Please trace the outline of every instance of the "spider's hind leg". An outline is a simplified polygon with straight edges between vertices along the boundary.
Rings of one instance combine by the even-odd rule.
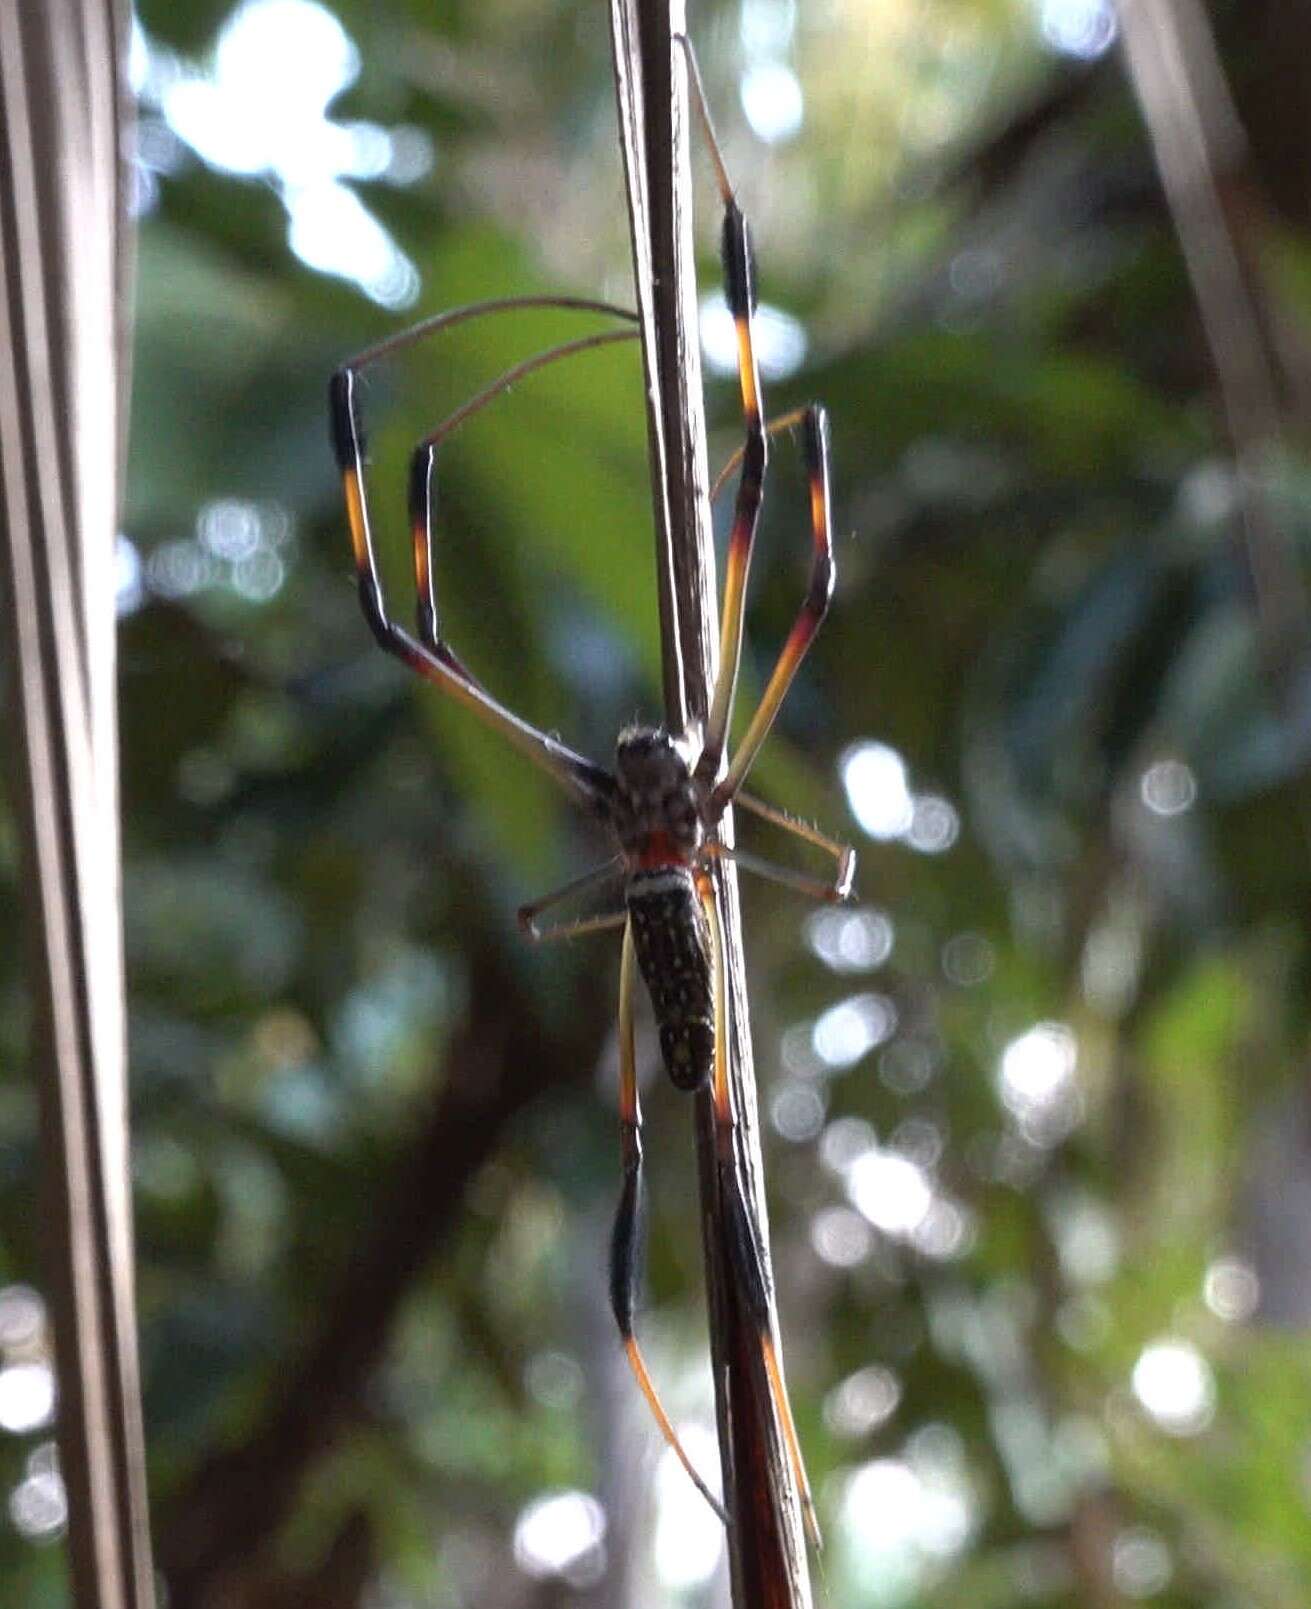
[[[713,942],[716,1034],[712,1090],[715,1114],[717,1167],[722,1213],[736,1294],[758,1339],[761,1364],[786,1455],[801,1501],[807,1533],[816,1550],[822,1547],[821,1533],[780,1361],[764,1259],[746,1202],[735,1148],[736,1130],[728,1078],[726,999],[722,934],[713,890],[707,878],[703,886],[703,899],[710,922]]]
[[[619,1020],[620,1109],[623,1180],[612,1235],[610,1259],[610,1296],[623,1347],[637,1384],[665,1439],[702,1495],[725,1524],[725,1512],[693,1465],[661,1403],[634,1334],[633,1323],[640,1285],[643,1242],[643,1167],[640,1108],[636,1074],[633,1002],[636,961],[631,924],[625,927],[621,965]]]

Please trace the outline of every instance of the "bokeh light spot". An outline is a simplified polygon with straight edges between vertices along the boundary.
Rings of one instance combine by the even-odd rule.
[[[0,1290],[0,1347],[13,1350],[30,1346],[39,1339],[44,1329],[46,1316],[45,1304],[39,1293],[31,1287],[23,1284],[12,1284]]]
[[[1196,1348],[1187,1341],[1167,1338],[1152,1343],[1143,1349],[1133,1369],[1132,1382],[1134,1393],[1145,1410],[1161,1429],[1172,1435],[1187,1436],[1198,1434],[1212,1422],[1215,1408],[1215,1380],[1209,1364]]]
[[[902,1392],[900,1381],[892,1371],[880,1365],[870,1365],[849,1376],[827,1395],[823,1408],[825,1423],[835,1435],[853,1439],[871,1434],[889,1420],[900,1403]]]
[[[846,1207],[828,1207],[817,1213],[811,1221],[810,1238],[813,1249],[821,1260],[836,1268],[855,1268],[868,1257],[872,1248],[872,1234],[869,1224],[856,1212]]]
[[[925,854],[940,854],[951,848],[959,837],[960,819],[955,807],[940,795],[925,794],[916,797],[913,802],[910,824],[905,831],[905,841],[912,849]]]
[[[539,1579],[562,1577],[581,1585],[579,1572],[590,1581],[596,1578],[593,1572],[598,1560],[603,1566],[603,1548],[606,1525],[604,1511],[595,1498],[581,1491],[565,1490],[536,1499],[522,1510],[515,1524],[513,1547],[516,1562],[525,1573]]]
[[[820,1134],[826,1112],[826,1104],[823,1090],[811,1082],[793,1079],[778,1087],[772,1095],[770,1105],[771,1122],[776,1132],[793,1143],[803,1144],[814,1140]]]
[[[1042,0],[1040,15],[1040,30],[1045,41],[1055,52],[1086,61],[1093,60],[1105,53],[1115,41],[1119,29],[1111,0]]]
[[[55,1382],[53,1372],[47,1362],[17,1362],[0,1370],[0,1428],[14,1434],[28,1433],[49,1424],[53,1417],[55,1404]]]
[[[831,1069],[844,1069],[854,1065],[870,1051],[891,1036],[896,1026],[896,1011],[891,1001],[879,994],[864,993],[845,1000],[823,1012],[814,1025],[812,1040],[815,1053]]]
[[[905,762],[895,749],[881,742],[866,741],[847,751],[841,763],[842,778],[852,812],[863,830],[874,839],[889,841],[901,837],[912,825],[915,808]]]
[[[823,909],[812,914],[806,925],[807,940],[812,951],[831,969],[841,974],[873,970],[888,960],[894,948],[894,930],[892,921],[884,912],[872,909]]]
[[[1197,797],[1197,784],[1195,775],[1187,764],[1177,759],[1164,759],[1154,763],[1145,770],[1141,778],[1140,791],[1144,805],[1155,814],[1167,818],[1183,814],[1192,807]]]
[[[17,1531],[31,1542],[49,1541],[61,1536],[66,1526],[68,1514],[66,1492],[61,1476],[56,1472],[29,1473],[11,1492],[8,1505],[10,1517]]]
[[[1145,1527],[1132,1527],[1119,1532],[1112,1545],[1111,1555],[1112,1579],[1119,1592],[1132,1599],[1143,1599],[1156,1596],[1168,1586],[1173,1572],[1169,1548],[1159,1534]]]
[[[741,80],[740,96],[744,114],[757,136],[766,143],[780,143],[795,137],[804,121],[804,96],[800,82],[790,67],[779,61],[763,61],[747,69]]]
[[[1204,1300],[1211,1312],[1226,1322],[1241,1323],[1251,1319],[1258,1309],[1261,1293],[1259,1277],[1250,1263],[1238,1257],[1229,1256],[1216,1259],[1206,1269],[1203,1285]]]
[[[912,1160],[891,1151],[873,1149],[853,1162],[847,1174],[847,1191],[854,1205],[876,1227],[891,1235],[908,1236],[916,1230],[928,1214],[933,1203],[933,1191],[925,1170]]]
[[[1068,1026],[1055,1022],[1041,1022],[1008,1043],[999,1062],[997,1084],[1002,1101],[1017,1118],[1026,1137],[1037,1144],[1049,1145],[1064,1137],[1077,1123],[1080,1112],[1079,1090],[1076,1081],[1077,1041]]]

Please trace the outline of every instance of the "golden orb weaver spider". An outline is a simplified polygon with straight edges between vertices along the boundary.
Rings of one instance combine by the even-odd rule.
[[[379,646],[462,703],[551,775],[582,808],[608,827],[616,849],[608,861],[520,910],[520,925],[534,940],[552,939],[623,927],[619,999],[619,1093],[623,1178],[611,1244],[610,1299],[629,1364],[661,1432],[702,1494],[722,1519],[723,1510],[690,1460],[659,1399],[633,1331],[642,1243],[642,1147],[634,1032],[634,971],[640,971],[652,1001],[664,1065],[676,1087],[690,1091],[711,1085],[730,1257],[759,1340],[770,1390],[813,1540],[819,1542],[817,1521],[778,1358],[761,1251],[746,1207],[733,1150],[734,1118],[727,1077],[723,948],[709,868],[715,858],[728,859],[819,899],[837,901],[850,897],[855,851],[741,789],[828,606],[833,586],[828,418],[818,403],[765,423],[753,328],[756,299],[750,234],[724,166],[690,42],[678,35],[723,206],[722,255],[726,299],[735,324],[746,438],[717,480],[712,496],[741,464],[725,572],[719,670],[706,726],[675,735],[662,726],[629,726],[618,735],[614,771],[598,766],[514,714],[476,680],[441,635],[435,586],[433,492],[437,448],[456,427],[529,372],[588,348],[636,336],[635,328],[595,333],[535,355],[503,374],[420,441],[411,458],[409,511],[417,601],[417,636],[389,618],[378,571],[365,489],[365,441],[359,415],[358,379],[372,365],[456,323],[512,309],[548,307],[609,315],[636,324],[635,315],[612,304],[579,298],[530,296],[474,304],[433,317],[364,351],[334,373],[329,387],[332,440],[342,481],[362,610]],[[812,576],[802,607],[736,753],[723,765],[741,657],[746,583],[762,500],[769,435],[801,425],[813,540]],[[734,801],[833,856],[835,875],[826,882],[775,866],[721,842],[718,827]],[[542,929],[538,916],[567,898],[623,877],[623,908]]]

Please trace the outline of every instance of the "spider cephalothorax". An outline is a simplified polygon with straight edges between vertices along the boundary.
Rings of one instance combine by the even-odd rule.
[[[704,834],[696,787],[690,767],[686,744],[676,741],[664,727],[629,726],[620,733],[616,746],[614,828],[625,854],[639,863],[688,860],[700,848]]]

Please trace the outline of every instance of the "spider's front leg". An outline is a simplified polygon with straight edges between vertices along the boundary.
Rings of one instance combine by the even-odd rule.
[[[724,585],[719,672],[706,725],[705,739],[697,770],[707,785],[717,776],[726,742],[740,660],[746,583],[760,514],[768,455],[768,440],[753,329],[756,295],[750,230],[738,203],[715,135],[694,52],[686,36],[674,35],[683,52],[723,206],[721,249],[725,297],[736,329],[739,374],[746,440],[738,455],[742,465],[735,503]]]
[[[754,337],[756,302],[755,275],[749,228],[741,211],[718,144],[692,46],[685,36],[675,35],[687,61],[693,96],[711,157],[724,210],[722,249],[725,296],[736,329],[739,378],[747,439],[732,461],[741,465],[725,574],[719,668],[697,774],[710,793],[710,820],[716,820],[737,793],[760,748],[799,665],[826,613],[835,578],[831,536],[829,431],[826,410],[816,403],[770,426],[766,425]],[[760,513],[770,434],[800,422],[809,487],[814,551],[810,583],[803,607],[726,777],[715,783],[727,741],[741,659],[746,585]]]
[[[711,795],[711,813],[721,813],[735,797],[766,738],[795,674],[826,615],[835,580],[831,527],[831,482],[828,416],[822,406],[812,404],[803,416],[803,450],[809,485],[813,551],[810,580],[805,599],[752,718],[724,777],[716,784]]]
[[[418,588],[419,639],[413,637],[391,619],[387,609],[372,536],[365,470],[365,439],[359,411],[360,378],[370,366],[449,327],[468,320],[517,309],[551,307],[605,314],[631,321],[633,315],[610,304],[571,298],[526,297],[477,304],[438,315],[361,353],[332,376],[329,395],[332,442],[342,482],[362,609],[379,645],[467,707],[553,777],[584,808],[603,815],[613,790],[611,774],[518,716],[484,690],[440,636],[433,576],[432,474],[437,444],[444,436],[523,375],[574,352],[612,340],[632,338],[631,330],[598,333],[532,357],[494,382],[426,438],[414,458],[409,495],[414,566]]]

